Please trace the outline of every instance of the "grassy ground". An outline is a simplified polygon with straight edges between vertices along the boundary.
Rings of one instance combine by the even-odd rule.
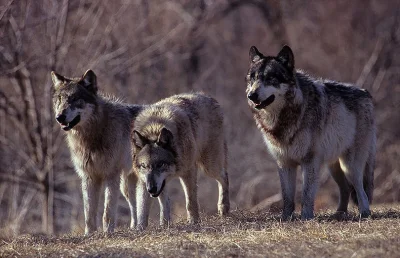
[[[216,217],[203,217],[203,222],[197,226],[191,226],[184,223],[177,223],[167,229],[152,227],[143,232],[121,229],[107,236],[103,233],[96,233],[87,237],[79,235],[48,236],[42,235],[25,235],[14,238],[0,238],[0,257],[31,257],[35,256],[56,257],[86,256],[103,257],[248,257],[400,257],[400,206],[396,206],[373,207],[373,215],[370,219],[359,221],[355,213],[351,213],[340,222],[331,218],[332,210],[317,214],[316,219],[305,222],[295,219],[289,222],[280,222],[278,213],[261,212],[253,213],[234,211],[230,217],[223,219]]]

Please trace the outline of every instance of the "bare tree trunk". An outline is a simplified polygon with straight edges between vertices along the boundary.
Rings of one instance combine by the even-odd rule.
[[[49,223],[48,214],[48,209],[49,205],[48,200],[48,188],[49,187],[45,186],[45,190],[42,194],[42,232],[47,233],[48,231],[48,221]]]
[[[47,204],[48,204],[47,211],[47,226],[48,224],[47,231],[48,234],[53,234],[54,232],[54,176],[53,169],[52,166],[48,173],[48,185],[49,185],[48,189]]]

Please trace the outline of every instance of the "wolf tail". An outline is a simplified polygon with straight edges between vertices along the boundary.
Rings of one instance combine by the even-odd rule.
[[[363,185],[369,201],[369,203],[371,203],[373,198],[374,182],[374,178],[375,160],[375,145],[373,145],[372,149],[369,154],[368,160],[366,164],[364,172]]]
[[[368,198],[369,203],[372,203],[374,186],[374,178],[375,158],[375,146],[374,144],[370,151],[369,156],[364,169],[363,184],[364,191],[365,191]],[[350,191],[351,197],[355,204],[359,205],[358,204],[357,196],[354,188],[350,183]]]

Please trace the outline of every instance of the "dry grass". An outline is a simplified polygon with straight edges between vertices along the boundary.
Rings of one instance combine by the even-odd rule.
[[[278,213],[261,212],[253,213],[234,211],[231,216],[225,219],[220,219],[216,217],[205,217],[200,226],[190,226],[183,223],[178,223],[167,229],[153,227],[143,232],[121,229],[110,235],[99,233],[86,237],[78,235],[49,236],[41,235],[25,235],[15,238],[6,238],[0,239],[0,257],[30,257],[34,256],[57,257],[85,256],[104,257],[192,257],[196,256],[207,257],[326,257],[398,257],[400,253],[400,206],[373,207],[374,214],[371,219],[360,221],[353,212],[342,221],[333,220],[330,215],[333,211],[328,211],[318,214],[316,220],[304,222],[296,219],[290,222],[280,222]]]

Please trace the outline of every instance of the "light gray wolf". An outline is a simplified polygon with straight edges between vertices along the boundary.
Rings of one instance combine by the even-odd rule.
[[[248,102],[258,127],[261,131],[269,151],[277,163],[281,184],[283,203],[282,219],[286,220],[290,218],[295,208],[296,167],[301,166],[303,180],[301,219],[310,219],[314,217],[314,201],[317,190],[319,173],[322,165],[327,165],[340,190],[340,197],[337,214],[346,212],[350,195],[358,205],[361,218],[370,216],[369,204],[372,200],[374,169],[376,146],[376,132],[373,111],[373,103],[371,95],[365,90],[357,88],[353,85],[329,80],[315,79],[294,67],[294,56],[290,47],[284,46],[277,56],[265,56],[253,46],[249,49],[250,67],[246,77],[247,87],[246,91]]]
[[[179,177],[185,193],[188,223],[199,223],[199,212],[197,194],[197,170],[202,169],[207,175],[217,180],[219,190],[218,211],[221,215],[226,215],[229,210],[229,184],[227,170],[227,149],[224,136],[223,117],[222,111],[216,100],[201,93],[177,95],[164,99],[154,104],[146,106],[136,117],[132,130],[131,136],[133,152],[133,167],[143,183],[142,198],[136,200],[141,207],[138,211],[145,212],[138,215],[138,226],[147,227],[150,195],[156,198],[163,190],[167,180],[174,177]]]
[[[136,220],[136,203],[135,192],[137,177],[132,171],[132,159],[130,141],[130,127],[134,119],[143,106],[125,104],[113,97],[108,97],[98,92],[96,74],[89,69],[81,78],[67,78],[54,72],[50,73],[54,84],[53,99],[53,107],[57,120],[61,127],[66,133],[66,137],[75,169],[82,181],[82,187],[85,222],[85,235],[97,230],[96,218],[98,203],[102,188],[105,194],[103,220],[103,231],[110,232],[115,228],[117,204],[120,189],[128,202],[131,215],[131,228],[135,228]],[[161,209],[166,206],[168,198],[160,196]]]

